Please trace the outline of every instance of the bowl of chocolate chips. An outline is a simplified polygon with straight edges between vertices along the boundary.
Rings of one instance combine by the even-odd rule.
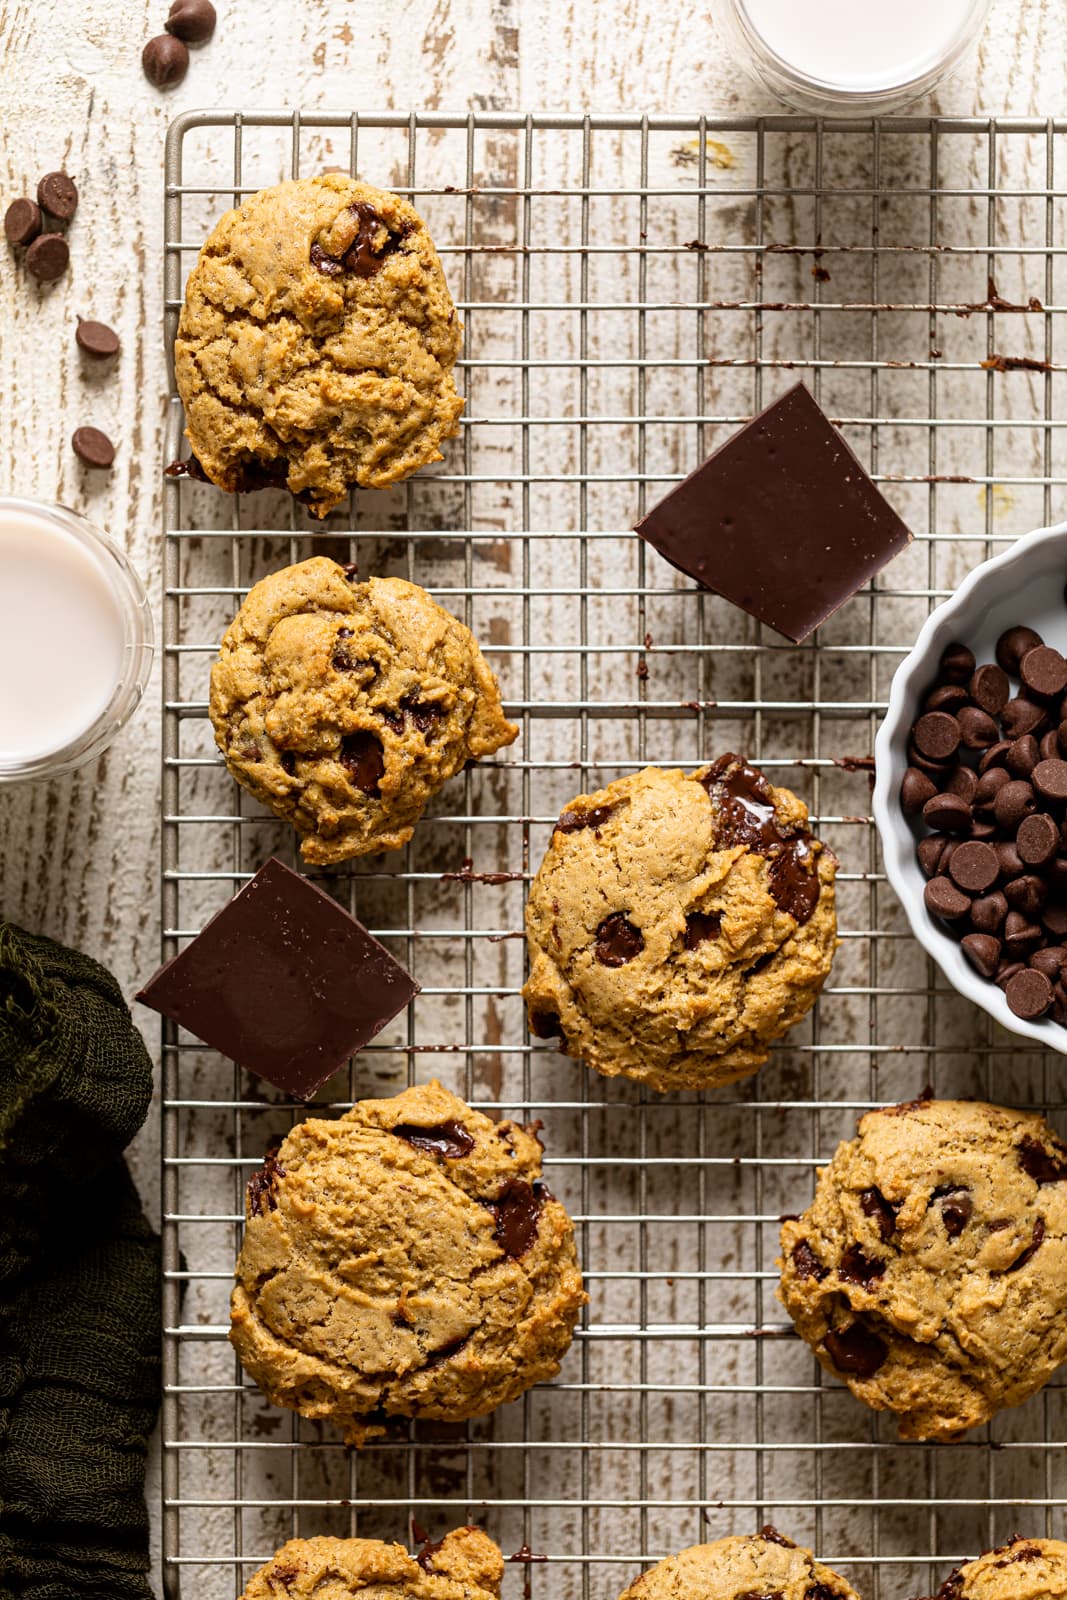
[[[951,598],[932,613],[892,682],[888,710],[876,739],[874,807],[888,880],[900,897],[914,934],[957,989],[1014,1032],[1067,1055],[1067,527],[1066,523],[1035,531],[974,570]]]

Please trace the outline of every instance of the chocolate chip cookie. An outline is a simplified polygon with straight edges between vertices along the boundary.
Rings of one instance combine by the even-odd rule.
[[[810,1010],[829,972],[836,943],[833,855],[811,837],[805,805],[787,789],[772,787],[762,773],[732,753],[692,774],[650,767],[573,801],[560,816],[527,902],[526,928],[531,968],[524,990],[532,1033],[542,1038],[560,1034],[566,1051],[607,1076],[626,1075],[663,1091],[726,1084],[755,1071],[768,1056],[770,1045]]]
[[[1024,1538],[1017,1535],[1005,1544],[956,1569],[941,1586],[934,1600],[1058,1600],[1067,1595],[1067,1544],[1057,1540]]]
[[[841,1577],[814,1559],[813,1554],[768,1527],[755,1536],[732,1536],[707,1544],[694,1546],[664,1560],[638,1578],[626,1590],[619,1600],[858,1600],[853,1590]]]
[[[781,1233],[781,1300],[820,1362],[872,1408],[896,1412],[902,1437],[950,1439],[1038,1391],[1067,1356],[1067,1150],[1041,1116],[979,1103],[922,1099],[866,1114],[855,1139],[841,1144],[818,1178],[814,1202],[799,1219],[786,1221]]]
[[[296,1600],[350,1600],[359,1594],[390,1595],[399,1600],[498,1600],[503,1574],[503,1559],[499,1548],[477,1527],[464,1527],[451,1532],[413,1557],[401,1546],[368,1539],[324,1537],[290,1540],[248,1581],[240,1600],[277,1600],[283,1595]]]
[[[389,1099],[362,1101],[338,1120],[310,1119],[295,1127],[248,1185],[245,1229],[231,1305],[231,1340],[246,1370],[273,1403],[340,1426],[350,1444],[381,1432],[385,1416],[428,1417],[455,1421],[486,1413],[557,1373],[585,1299],[571,1220],[541,1178],[541,1146],[533,1131],[505,1121],[495,1124],[434,1082]]]
[[[355,486],[385,488],[440,457],[440,444],[457,432],[462,405],[451,376],[463,337],[438,256],[421,218],[409,203],[387,192],[332,172],[312,179],[289,180],[252,196],[222,218],[210,235],[188,280],[175,348],[175,371],[194,457],[210,481],[229,492],[269,485],[286,486],[322,517]]]
[[[218,744],[236,781],[299,831],[303,859],[317,866],[405,845],[428,800],[466,764],[513,742],[519,731],[503,717],[498,686],[469,630],[418,587],[396,577],[357,582],[332,560],[319,556],[275,573],[254,586],[225,635],[212,673],[209,711]]]

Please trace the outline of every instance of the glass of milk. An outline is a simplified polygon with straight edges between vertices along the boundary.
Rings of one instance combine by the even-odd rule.
[[[724,0],[722,16],[729,40],[769,88],[793,108],[823,116],[873,116],[900,109],[929,91],[959,64],[978,37],[988,14],[990,0],[819,0],[813,5],[797,0]]]
[[[0,782],[49,778],[94,759],[109,744],[139,703],[150,671],[153,647],[152,620],[143,584],[123,553],[86,519],[61,506],[0,495]]]

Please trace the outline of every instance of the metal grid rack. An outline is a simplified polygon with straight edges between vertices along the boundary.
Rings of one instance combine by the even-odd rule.
[[[946,988],[912,941],[884,878],[869,813],[869,752],[890,676],[930,607],[999,543],[1052,518],[1064,472],[1063,343],[1067,121],[913,121],[828,125],[797,119],[195,112],[174,124],[167,148],[165,235],[168,343],[194,254],[222,209],[279,178],[337,166],[411,195],[429,222],[465,322],[465,426],[440,467],[387,494],[363,493],[319,530],[288,498],[267,492],[231,499],[184,479],[166,488],[163,955],[174,953],[273,851],[294,862],[292,836],[233,785],[216,757],[205,712],[208,662],[242,594],[264,572],[317,551],[418,580],[473,627],[499,675],[521,741],[449,786],[404,853],[352,863],[320,880],[394,948],[424,986],[415,1007],[328,1087],[328,1110],[435,1075],[482,1108],[544,1123],[548,1178],[574,1214],[592,1302],[558,1381],[468,1426],[398,1424],[363,1452],[264,1403],[237,1368],[224,1336],[245,1179],[271,1139],[304,1113],[186,1036],[165,1030],[163,1156],[166,1288],[164,1557],[167,1594],[229,1600],[285,1537],[326,1532],[411,1539],[412,1519],[434,1535],[470,1519],[534,1561],[509,1565],[504,1594],[612,1600],[645,1565],[682,1546],[771,1521],[843,1571],[872,1599],[930,1593],[956,1560],[1019,1531],[1065,1535],[1064,1388],[1059,1384],[953,1447],[906,1444],[817,1369],[774,1297],[777,1218],[806,1204],[816,1168],[865,1109],[921,1087],[1065,1110],[1051,1059],[1022,1049]],[[523,894],[558,810],[575,795],[648,763],[691,764],[738,747],[802,794],[840,860],[841,950],[822,1002],[756,1077],[730,1091],[662,1097],[598,1078],[526,1034],[521,1003]],[[810,385],[918,534],[914,545],[803,647],[793,647],[677,575],[628,531],[643,510],[751,413],[800,376]],[[172,394],[172,457],[180,454],[180,406]]]

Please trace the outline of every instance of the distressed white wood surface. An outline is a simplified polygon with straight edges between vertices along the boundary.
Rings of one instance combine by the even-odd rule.
[[[228,0],[219,0],[220,24],[214,41],[195,52],[186,83],[165,95],[148,86],[138,65],[142,43],[162,26],[168,0],[0,0],[0,203],[32,190],[40,173],[63,165],[77,177],[83,198],[70,234],[73,266],[61,283],[40,291],[8,250],[0,250],[0,490],[56,498],[88,513],[124,545],[146,580],[158,616],[165,368],[162,339],[161,164],[166,123],[179,111],[197,106],[587,110],[747,112],[778,109],[724,54],[711,0],[703,8],[642,0]],[[158,889],[159,696],[157,672],[143,710],[100,764],[53,784],[0,790],[0,908],[6,916],[92,952],[112,967],[130,994],[156,963],[159,946]],[[1067,68],[1067,10],[1060,0],[997,0],[978,60],[928,107],[943,112],[1044,114],[1060,111]],[[117,371],[94,372],[79,357],[72,336],[78,314],[112,323],[124,341]],[[82,422],[102,426],[120,446],[113,475],[94,474],[79,466],[69,448],[70,432]],[[150,1121],[133,1154],[149,1208],[156,1210],[156,1129]],[[63,650],[41,618],[41,650]],[[156,1042],[155,1018],[142,1014],[150,1042]]]

